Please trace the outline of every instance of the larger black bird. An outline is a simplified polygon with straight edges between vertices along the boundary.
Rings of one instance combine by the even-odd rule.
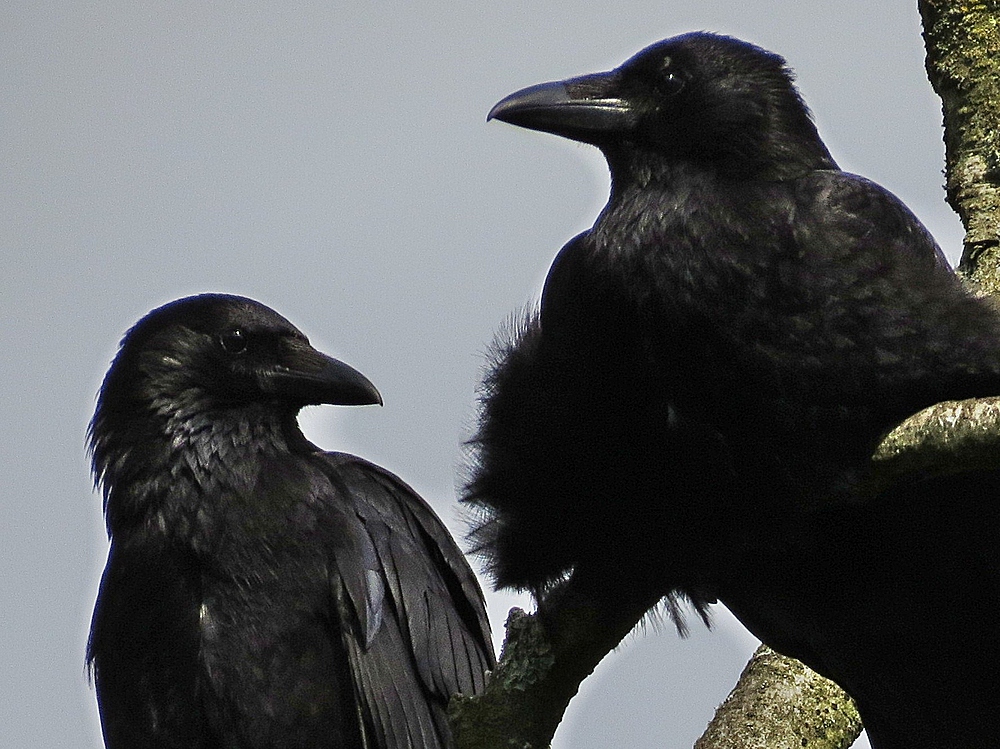
[[[103,487],[111,548],[93,619],[87,656],[95,676],[105,741],[109,749],[203,749],[438,748],[452,745],[444,709],[451,694],[478,692],[494,659],[481,590],[459,549],[429,506],[396,476],[355,456],[322,452],[303,437],[295,417],[302,406],[324,403],[350,405],[382,403],[376,388],[356,370],[313,349],[304,335],[270,308],[241,296],[203,295],[179,300],[152,311],[128,332],[102,386],[90,432],[95,477]]]
[[[651,604],[662,597],[688,597],[699,607],[720,598],[765,642],[837,680],[856,698],[876,747],[991,745],[1000,727],[1000,646],[995,635],[1000,605],[1000,478],[990,473],[900,487],[873,499],[861,492],[871,453],[883,435],[905,417],[937,401],[1000,393],[1000,318],[991,306],[965,292],[928,232],[896,197],[866,179],[840,171],[821,140],[782,58],[737,39],[695,32],[653,44],[613,71],[523,89],[496,104],[489,117],[598,146],[607,158],[612,180],[610,200],[594,225],[562,248],[548,273],[539,310],[498,343],[486,382],[472,474],[464,499],[481,513],[471,537],[500,587],[530,588],[540,595],[569,575]]]

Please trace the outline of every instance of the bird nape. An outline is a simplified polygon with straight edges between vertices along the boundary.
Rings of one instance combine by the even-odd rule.
[[[100,391],[89,434],[95,478],[102,487],[111,547],[93,618],[88,655],[96,683],[104,737],[109,749],[171,748],[198,749],[440,748],[452,745],[444,709],[453,693],[478,693],[494,658],[481,589],[460,550],[429,506],[396,476],[355,456],[322,451],[305,439],[296,422],[299,409],[309,404],[381,404],[379,391],[359,372],[311,347],[306,337],[276,312],[248,298],[208,294],[179,300],[152,311],[127,333]]]
[[[988,472],[910,483],[871,498],[861,491],[876,443],[906,416],[942,400],[1000,394],[1000,317],[991,305],[964,290],[926,229],[892,193],[863,178],[839,170],[819,135],[781,57],[739,40],[695,32],[653,44],[613,71],[529,87],[498,102],[488,117],[595,145],[605,154],[611,172],[611,198],[592,228],[569,241],[551,264],[538,310],[498,338],[481,394],[481,412],[464,499],[476,516],[470,538],[498,586],[533,590],[539,599],[570,575],[648,600],[689,598],[698,608],[721,599],[759,638],[836,680],[855,697],[876,747],[991,745],[1000,726],[1000,649],[993,631],[1000,607],[998,475]]]

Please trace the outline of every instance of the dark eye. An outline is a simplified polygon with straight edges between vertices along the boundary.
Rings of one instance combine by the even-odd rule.
[[[667,57],[662,61],[659,73],[658,89],[665,95],[671,96],[680,92],[683,88],[685,84],[685,79],[676,69],[671,58]]]
[[[223,333],[219,336],[219,342],[224,351],[230,354],[240,354],[245,352],[247,348],[247,335],[239,328]]]

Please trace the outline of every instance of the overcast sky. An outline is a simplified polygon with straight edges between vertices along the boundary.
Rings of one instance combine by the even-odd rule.
[[[943,200],[940,106],[925,78],[916,0],[693,0],[670,2],[461,3],[230,2],[9,2],[0,24],[0,241],[3,251],[2,304],[3,518],[0,524],[0,746],[93,749],[101,746],[94,693],[84,677],[83,656],[90,614],[107,548],[98,495],[92,491],[84,439],[96,391],[123,332],[151,307],[193,292],[218,291],[257,297],[299,326],[318,347],[351,363],[378,384],[384,408],[313,408],[302,416],[308,436],[325,448],[353,451],[393,469],[427,498],[456,534],[463,530],[454,499],[463,441],[471,432],[484,349],[502,320],[536,297],[550,260],[565,241],[591,224],[608,196],[604,161],[595,150],[484,119],[493,103],[525,85],[611,68],[657,39],[700,28],[740,36],[786,56],[840,166],[868,176],[897,193],[923,219],[955,262],[962,228]],[[690,747],[738,675],[755,642],[722,612],[712,633],[693,622],[691,638],[680,640],[669,626],[632,635],[585,685],[556,737],[556,749]],[[491,616],[498,640],[508,605],[520,599],[490,596]]]

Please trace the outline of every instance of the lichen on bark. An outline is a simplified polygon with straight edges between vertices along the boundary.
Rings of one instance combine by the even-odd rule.
[[[946,151],[946,191],[948,201],[962,219],[966,234],[960,270],[987,293],[1000,293],[1000,126],[1000,4],[994,0],[975,2],[957,2],[953,0],[919,0],[918,4],[923,20],[928,78],[942,100]]]
[[[695,745],[695,749],[813,749],[847,749],[856,739],[862,730],[861,719],[851,698],[834,683],[820,676],[796,660],[785,657],[762,645],[754,654],[741,676],[737,685],[717,711],[715,718]]]

